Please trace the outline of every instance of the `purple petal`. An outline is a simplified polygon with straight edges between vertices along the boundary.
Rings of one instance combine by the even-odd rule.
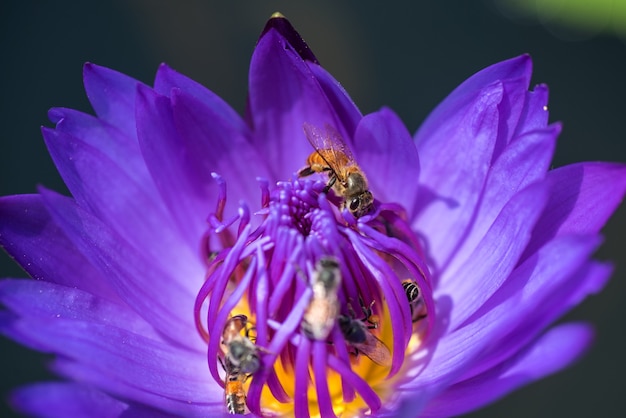
[[[446,270],[450,271],[457,269],[466,259],[484,237],[504,207],[513,197],[518,192],[533,183],[543,180],[551,162],[557,136],[560,131],[560,125],[555,125],[542,130],[529,133],[522,136],[508,146],[497,159],[489,172],[479,204],[479,208],[471,225],[471,229],[458,247],[454,258]]]
[[[597,233],[603,226],[622,200],[626,191],[626,164],[599,163],[579,163],[559,168],[549,172],[548,177],[551,187],[549,201],[533,232],[533,237],[525,253],[524,258],[535,252],[548,241],[554,237],[570,234],[578,234]]]
[[[120,327],[141,335],[157,340],[162,339],[149,324],[129,308],[119,304],[78,289],[41,281],[14,279],[5,279],[0,282],[0,300],[3,306],[18,316],[36,320],[47,321],[60,318],[77,320]]]
[[[469,371],[464,374],[463,380],[480,374],[512,356],[522,348],[533,340],[551,324],[591,294],[598,292],[608,280],[613,270],[611,266],[604,263],[588,262],[587,265],[581,266],[568,278],[567,284],[557,289],[549,296],[544,299],[544,303],[539,305],[533,312],[529,314],[525,321],[501,336],[499,341],[483,352],[480,359],[478,359]],[[518,283],[506,283],[507,293],[517,285],[522,285]]]
[[[281,37],[285,39],[302,60],[311,62],[315,64],[319,64],[317,59],[309,47],[299,34],[287,19],[279,13],[275,13],[267,22],[260,36],[261,40],[270,30],[273,30],[280,34]]]
[[[419,170],[419,159],[415,145],[410,134],[402,122],[394,112],[387,108],[383,108],[379,111],[365,116],[359,124],[355,134],[355,150],[356,158],[365,173],[372,173],[368,178],[372,192],[379,200],[400,203],[409,213],[413,213],[413,207],[418,188]]]
[[[11,394],[10,403],[19,411],[30,416],[45,417],[94,417],[94,411],[98,411],[98,416],[103,418],[126,417],[129,405],[110,396],[96,389],[73,383],[51,383],[40,383],[20,388]]]
[[[201,102],[216,115],[227,122],[231,128],[241,133],[246,133],[248,129],[244,121],[224,100],[208,89],[195,81],[177,72],[165,64],[161,64],[157,72],[154,85],[154,92],[172,98],[172,89],[177,89],[193,97]]]
[[[269,170],[256,149],[251,146],[249,140],[251,132],[241,133],[226,120],[192,96],[176,90],[172,92],[172,106],[173,116],[181,141],[178,145],[187,151],[186,169],[194,178],[202,178],[215,171],[228,183],[228,196],[225,213],[227,217],[236,214],[241,200],[260,209],[261,197],[257,177],[270,178]],[[217,196],[217,183],[211,178],[209,183],[203,186],[205,196]]]
[[[494,83],[502,84],[503,96],[507,96],[500,107],[501,117],[500,123],[512,123],[507,128],[508,133],[507,137],[512,134],[518,119],[517,115],[521,112],[520,104],[524,104],[524,96],[529,84],[532,71],[532,63],[529,55],[523,55],[518,57],[497,63],[478,72],[464,82],[451,93],[426,119],[416,134],[416,140],[420,149],[425,149],[432,146],[438,148],[438,142],[444,139],[440,132],[451,124],[450,116],[459,113],[464,113],[467,109],[471,109],[471,104],[482,95],[483,90]]]
[[[530,91],[526,92],[526,99],[524,102],[524,107],[520,116],[516,130],[514,134],[516,138],[534,130],[540,130],[546,127],[548,123],[549,112],[548,111],[548,86],[541,84],[535,87],[534,91]]]
[[[492,160],[492,155],[496,140],[498,117],[497,107],[502,98],[503,88],[500,83],[495,83],[481,91],[473,102],[461,111],[449,115],[445,123],[436,134],[436,138],[425,143],[418,143],[418,151],[421,165],[420,180],[421,185],[417,199],[423,207],[417,207],[414,215],[413,226],[426,241],[426,249],[433,257],[432,262],[437,270],[443,270],[455,252],[459,241],[467,234],[466,230],[472,221]]]
[[[90,211],[136,249],[145,251],[155,259],[161,259],[163,267],[168,269],[170,273],[191,276],[200,273],[197,268],[195,248],[191,248],[177,233],[176,226],[172,224],[169,214],[156,193],[146,193],[145,189],[152,185],[139,183],[127,174],[120,162],[111,160],[97,149],[85,143],[80,139],[57,131],[44,128],[43,133],[51,155],[67,185],[79,206]]]
[[[532,229],[548,198],[545,185],[536,184],[523,190],[507,203],[471,254],[467,256],[466,262],[454,269],[447,269],[443,275],[437,294],[449,295],[452,299],[454,306],[449,319],[449,329],[453,330],[475,312],[509,277],[530,239]]]
[[[287,19],[279,15],[274,15],[267,23],[261,35],[261,37],[273,28],[276,31],[289,43],[299,56],[307,64],[309,69],[317,80],[342,124],[346,129],[346,133],[350,134],[354,132],[358,123],[362,116],[357,107],[338,81],[320,65],[316,57],[297,31],[293,27]]]
[[[10,402],[18,411],[32,416],[58,418],[56,417],[91,418],[96,410],[98,417],[107,417],[140,418],[144,417],[165,418],[172,418],[179,415],[172,415],[145,405],[124,402],[94,388],[89,386],[72,383],[46,382],[31,385],[17,389],[12,393]],[[216,416],[226,417],[227,415],[212,411],[211,416]]]
[[[521,117],[527,105],[526,101],[528,97],[528,90],[532,69],[532,62],[528,56],[523,56],[509,61],[515,61],[520,58],[518,71],[514,71],[511,77],[506,77],[501,80],[504,92],[503,98],[498,107],[499,116],[498,133],[498,137],[494,152],[494,160],[499,157],[500,153],[513,141],[517,139],[516,132],[520,124],[525,124]],[[545,128],[546,125],[538,127],[538,129]],[[533,101],[532,105],[536,105]]]
[[[308,63],[309,68],[316,78],[327,97],[333,109],[348,133],[355,132],[357,125],[362,117],[361,113],[351,98],[339,82],[321,66],[313,63]]]
[[[141,148],[144,158],[164,201],[186,240],[190,244],[199,243],[203,234],[207,230],[206,217],[214,210],[215,202],[211,197],[217,195],[217,187],[209,171],[200,176],[188,166],[189,159],[195,159],[187,150],[181,147],[183,140],[177,131],[170,99],[155,93],[150,88],[140,88],[137,97],[137,129]]]
[[[426,388],[430,391],[442,390],[465,373],[491,344],[495,342],[517,327],[527,323],[527,319],[545,303],[554,303],[552,298],[571,278],[578,271],[598,245],[598,237],[580,236],[568,236],[553,240],[532,257],[517,268],[506,283],[475,315],[465,326],[441,338],[429,361],[415,379],[403,385],[406,390],[421,390]],[[415,368],[419,370],[419,362]]]
[[[143,251],[136,250],[106,225],[77,206],[72,200],[42,189],[45,203],[53,218],[61,227],[72,243],[106,276],[123,300],[148,322],[167,336],[181,344],[200,349],[202,344],[195,330],[192,307],[195,299],[194,289],[199,288],[204,278],[203,273],[196,277],[170,276]]]
[[[155,395],[167,399],[165,404],[170,405],[166,410],[174,412],[176,404],[196,404],[191,410],[198,408],[202,409],[211,404],[216,405],[222,402],[223,391],[206,371],[206,357],[203,353],[191,351],[135,334],[125,329],[114,326],[63,318],[52,318],[45,321],[40,318],[33,321],[21,319],[2,324],[2,331],[21,336],[33,342],[43,351],[54,353],[61,356],[57,363],[53,366],[54,371],[72,378],[77,381],[88,383],[115,395],[157,407],[162,406],[151,402]],[[87,380],[83,373],[91,375]],[[128,391],[129,387],[135,388],[135,391]],[[110,386],[113,382],[117,383],[114,387]]]
[[[223,390],[212,380],[203,384],[198,384],[197,392],[204,391],[203,398],[195,399],[188,396],[182,399],[173,399],[164,395],[159,391],[155,392],[138,387],[136,383],[126,379],[121,378],[116,374],[112,375],[106,370],[95,369],[91,364],[87,365],[63,359],[59,359],[53,363],[51,367],[54,372],[65,377],[84,384],[96,387],[116,397],[122,398],[138,404],[148,405],[164,413],[170,413],[178,417],[200,417],[214,416],[226,418],[223,396]],[[171,378],[180,379],[184,386],[188,384],[185,379],[165,375],[161,376],[166,379]],[[195,374],[205,374],[203,369],[197,368]],[[154,378],[158,380],[159,372],[150,371],[155,374]],[[144,385],[144,379],[140,378],[139,383]],[[196,386],[196,382],[190,385]],[[167,390],[170,385],[166,384]]]
[[[307,64],[298,53],[297,46],[293,45],[274,28],[270,28],[260,39],[252,57],[249,80],[249,113],[256,135],[254,139],[254,146],[261,151],[263,159],[273,162],[272,167],[274,179],[290,178],[305,163],[307,156],[314,150],[306,140],[303,131],[303,122],[323,128],[327,124],[332,125],[349,144],[353,133],[348,131],[334,111],[327,96]]]
[[[135,131],[132,132],[132,136],[116,127],[98,118],[75,110],[62,108],[52,108],[48,114],[50,120],[56,124],[55,130],[73,137],[79,138],[87,144],[96,148],[110,159],[120,164],[122,169],[135,181],[143,185],[146,193],[158,195],[141,154]]]
[[[132,138],[136,138],[135,109],[135,101],[137,86],[143,84],[128,76],[107,68],[98,66],[94,64],[88,63],[84,65],[83,73],[84,85],[88,97],[97,115],[109,124],[118,128]]]
[[[444,417],[461,414],[485,405],[496,400],[517,388],[554,373],[566,367],[579,358],[589,346],[593,338],[593,331],[588,324],[571,323],[559,326],[550,330],[535,343],[510,360],[474,378],[452,386],[429,404],[423,416],[428,417]]]
[[[0,197],[0,245],[35,279],[48,281],[71,287],[78,287],[96,295],[113,300],[118,300],[117,295],[104,275],[99,272],[67,237],[63,232],[61,227],[53,220],[44,205],[40,195],[20,195]]]

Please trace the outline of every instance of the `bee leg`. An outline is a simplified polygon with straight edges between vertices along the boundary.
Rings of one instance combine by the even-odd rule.
[[[353,355],[356,357],[358,357],[360,353],[358,349],[356,347],[352,347],[353,349],[353,351],[349,353]]]
[[[347,304],[350,317],[354,319],[356,316],[356,315],[353,308],[352,307],[352,300],[351,298],[348,304]],[[361,299],[360,297],[359,295],[359,299]]]
[[[323,190],[323,193],[328,193],[328,192],[333,186],[337,180],[337,178],[334,174],[330,177],[329,181]]]
[[[208,254],[207,260],[209,263],[213,262],[218,255],[219,253],[216,251],[210,251]]]
[[[297,172],[298,177],[304,177],[312,175],[312,174],[316,172],[310,166],[306,166],[308,167],[303,168]]]
[[[427,314],[423,314],[419,316],[412,321],[414,323],[416,323],[427,317]]]
[[[228,359],[222,358],[222,357],[218,355],[217,358],[225,373],[225,384],[229,374],[228,370],[231,368],[232,368]],[[229,362],[229,365],[227,369],[227,364],[224,362]]]
[[[253,331],[255,332],[256,331],[256,327],[255,326],[251,326],[246,328],[245,333],[246,338],[250,339],[251,342],[256,343],[256,333],[253,333]]]
[[[361,321],[368,324],[367,327],[369,329],[378,329],[378,322],[372,320],[371,318],[373,314],[372,308],[375,302],[373,299],[369,306],[366,307],[363,300],[359,294],[359,302],[364,316]]]

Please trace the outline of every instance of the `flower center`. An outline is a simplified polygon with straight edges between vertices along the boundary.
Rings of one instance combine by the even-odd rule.
[[[216,381],[225,388],[225,407],[230,412],[293,416],[348,416],[377,411],[391,394],[390,379],[406,367],[406,355],[416,350],[429,330],[434,314],[428,272],[417,242],[397,205],[376,203],[374,212],[357,220],[346,211],[342,213],[326,199],[325,183],[299,179],[293,182],[281,182],[270,194],[267,183],[262,183],[262,220],[258,228],[251,227],[248,207],[242,205],[237,216],[223,220],[226,197],[225,186],[219,176],[213,175],[222,187],[215,214],[209,217],[210,228],[207,243],[218,239],[222,248],[217,252],[207,251],[207,279],[198,294],[195,309],[196,323],[200,334],[208,344],[209,370]]]

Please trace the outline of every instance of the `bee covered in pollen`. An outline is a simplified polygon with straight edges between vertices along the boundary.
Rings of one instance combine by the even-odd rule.
[[[261,363],[258,353],[258,349],[252,341],[248,338],[247,319],[246,315],[237,315],[232,317],[227,321],[222,334],[221,348],[224,355],[224,360],[220,360],[225,371],[225,403],[227,410],[230,414],[245,414],[247,410],[246,405],[246,393],[243,385],[250,375],[256,372],[260,367]],[[242,335],[242,331],[245,331],[246,335]]]
[[[402,281],[402,286],[407,297],[409,303],[411,314],[413,324],[414,323],[419,321],[427,316],[427,312],[425,304],[419,288],[414,279],[406,279]]]
[[[247,413],[246,398],[246,393],[243,385],[247,379],[247,375],[241,373],[239,369],[232,364],[227,357],[222,363],[222,365],[225,371],[225,383],[224,392],[225,396],[224,400],[228,414],[236,414],[243,415]]]
[[[344,315],[340,315],[337,320],[341,331],[347,344],[353,347],[357,350],[357,354],[361,353],[377,364],[384,367],[390,367],[392,363],[392,357],[389,348],[378,338],[370,331],[378,326],[370,320],[371,314],[371,304],[368,308],[362,307],[366,317],[357,320],[354,316],[354,312],[350,308],[351,316]]]
[[[301,326],[305,334],[310,338],[317,340],[326,340],[334,325],[340,310],[340,306],[337,293],[341,282],[341,274],[338,261],[333,257],[326,256],[320,259],[317,263],[310,283],[313,293],[311,300],[304,313]]]
[[[328,173],[329,180],[325,189],[326,192],[332,188],[337,194],[343,198],[342,209],[346,208],[357,218],[363,216],[369,212],[373,205],[373,196],[369,189],[368,183],[365,175],[356,162],[351,152],[340,135],[335,129],[328,125],[322,130],[305,122],[303,128],[306,137],[315,150],[309,156],[306,162],[307,166],[298,172],[298,177],[303,177],[318,173]]]

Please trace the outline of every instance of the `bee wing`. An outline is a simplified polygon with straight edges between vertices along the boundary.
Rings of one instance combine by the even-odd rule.
[[[234,331],[238,333],[239,332],[246,327],[247,323],[247,315],[240,314],[232,317],[228,319],[224,328],[224,331],[230,330]]]
[[[344,166],[356,165],[353,155],[338,131],[328,124],[326,124],[324,129],[317,127],[305,122],[303,125],[303,130],[308,141],[333,171],[337,172],[337,164],[341,162]]]
[[[361,353],[371,359],[375,363],[384,367],[390,367],[392,363],[392,356],[387,346],[379,339],[370,332],[365,333],[367,334],[366,341],[362,343],[357,343],[353,344]]]

